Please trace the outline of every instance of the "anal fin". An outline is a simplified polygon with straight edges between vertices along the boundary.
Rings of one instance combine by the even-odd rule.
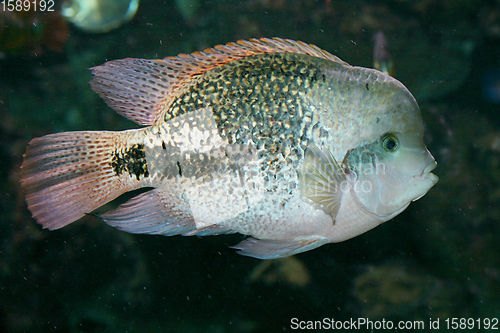
[[[308,237],[305,237],[287,240],[261,240],[250,237],[231,248],[239,250],[239,254],[260,259],[271,259],[287,257],[296,254],[314,249],[330,242],[327,238],[319,236],[312,236]]]
[[[195,223],[189,210],[189,206],[184,205],[179,199],[158,189],[154,189],[141,194],[129,200],[114,210],[105,213],[100,216],[107,224],[121,230],[132,233],[141,234],[153,234],[170,236],[185,233],[196,229]]]
[[[196,228],[196,224],[190,212],[189,204],[181,201],[176,197],[159,189],[154,189],[134,197],[118,207],[117,209],[107,212],[98,216],[102,219],[109,225],[123,231],[138,234],[151,234],[169,236],[182,234],[184,236],[202,236],[217,235],[235,233],[232,229],[226,228],[220,225],[212,225],[202,228]]]
[[[185,236],[212,236],[237,233],[233,229],[227,228],[222,225],[218,224],[214,225],[212,225],[194,230],[186,232],[181,235]]]

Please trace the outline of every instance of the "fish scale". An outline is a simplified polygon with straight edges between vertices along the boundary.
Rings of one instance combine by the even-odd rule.
[[[228,138],[229,143],[248,144],[250,138],[259,149],[259,156],[262,158],[279,154],[287,155],[289,162],[300,159],[306,147],[300,144],[301,138],[310,126],[307,117],[302,117],[304,108],[300,100],[287,98],[288,91],[293,96],[302,91],[304,95],[312,82],[317,80],[318,70],[314,68],[307,69],[306,64],[296,65],[303,55],[297,54],[272,54],[254,56],[231,62],[214,70],[190,87],[189,91],[175,100],[165,114],[165,120],[171,119],[173,114],[178,115],[194,111],[202,107],[211,106],[214,110],[213,115],[222,138]],[[244,89],[246,81],[253,89]],[[274,164],[274,158],[267,161]],[[284,108],[288,112],[281,112]],[[234,89],[230,87],[241,87]]]
[[[100,216],[107,224],[127,232],[167,235],[215,235],[239,232],[251,236],[236,246],[241,254],[259,258],[278,258],[310,250],[327,243],[346,240],[369,230],[399,214],[413,201],[423,196],[438,180],[430,171],[437,165],[423,143],[423,125],[418,105],[408,90],[398,81],[376,70],[352,66],[315,46],[290,40],[263,38],[217,46],[200,52],[157,60],[131,59],[114,60],[94,68],[91,87],[117,112],[146,127],[122,132],[95,131],[53,134],[33,140],[27,149],[21,171],[21,182],[28,206],[36,220],[46,228],[55,229],[65,226],[126,192],[145,187],[153,188]]]

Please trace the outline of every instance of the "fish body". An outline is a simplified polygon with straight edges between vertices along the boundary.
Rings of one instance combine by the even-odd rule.
[[[74,132],[54,134],[33,140],[28,147],[22,167],[21,183],[26,193],[28,207],[39,223],[52,230],[63,227],[126,192],[144,187],[153,187],[100,217],[108,224],[128,232],[170,235],[217,235],[237,232],[252,236],[236,246],[242,254],[260,258],[284,257],[309,250],[330,242],[339,242],[359,235],[390,219],[405,209],[411,201],[423,196],[438,180],[430,171],[437,165],[423,143],[423,124],[416,100],[400,82],[376,70],[351,66],[325,51],[305,43],[279,39],[261,39],[228,44],[201,52],[158,60],[128,59],[111,61],[93,69],[92,88],[117,112],[147,127],[120,132]]]

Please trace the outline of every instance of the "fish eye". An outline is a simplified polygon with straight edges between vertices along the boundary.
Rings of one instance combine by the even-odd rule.
[[[398,149],[399,143],[399,142],[395,135],[388,133],[389,134],[385,134],[382,140],[382,147],[388,152],[394,152]]]

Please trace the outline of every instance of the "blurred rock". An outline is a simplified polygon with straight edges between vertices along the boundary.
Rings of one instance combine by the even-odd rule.
[[[354,283],[354,292],[362,309],[362,316],[372,319],[401,320],[409,318],[413,320],[428,320],[428,318],[448,318],[452,316],[455,305],[455,301],[460,295],[458,285],[443,281],[419,270],[413,265],[392,263],[368,268],[365,272],[358,276]]]

